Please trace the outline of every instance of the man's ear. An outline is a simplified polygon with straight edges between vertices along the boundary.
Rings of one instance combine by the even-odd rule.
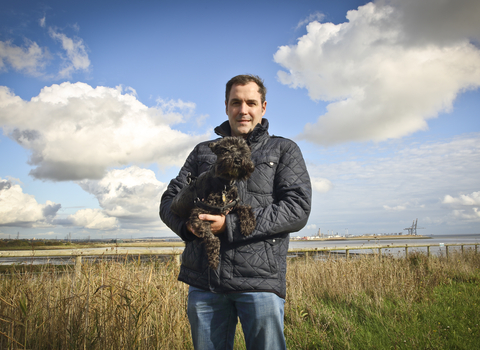
[[[228,116],[228,101],[225,101],[225,111]]]
[[[262,105],[262,111],[263,109],[262,116],[263,117],[266,111],[267,101],[264,101]]]

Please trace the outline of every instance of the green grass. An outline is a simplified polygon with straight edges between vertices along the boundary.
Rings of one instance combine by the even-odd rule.
[[[379,261],[373,258],[350,262],[333,260],[312,265],[307,262],[303,268],[298,262],[290,273],[302,274],[306,277],[301,284],[299,278],[289,281],[294,294],[289,294],[285,322],[287,342],[290,349],[477,349],[480,343],[480,258],[471,251],[464,256],[455,255],[455,259],[431,258],[418,254],[407,259]]]
[[[478,283],[456,282],[450,285],[444,285],[436,287],[431,300],[423,302],[416,302],[408,305],[400,302],[384,301],[380,305],[373,307],[365,300],[359,299],[349,303],[340,303],[332,301],[320,301],[311,307],[298,311],[303,318],[303,322],[286,322],[291,334],[288,338],[289,348],[296,349],[393,349],[397,348],[408,349],[476,349],[480,343],[480,288]]]
[[[287,296],[285,307],[285,331],[288,348],[292,350],[303,349],[476,349],[480,343],[480,255],[468,249],[464,254],[453,253],[448,257],[430,257],[420,254],[412,254],[406,259],[382,258],[371,256],[348,260],[332,258],[322,261],[300,259],[288,261]],[[154,261],[144,263],[121,260],[109,262],[83,263],[81,271],[76,272],[73,266],[64,267],[64,272],[51,265],[33,269],[19,267],[0,278],[0,349],[192,349],[189,326],[186,314],[187,286],[177,281],[178,267],[173,261],[165,263]],[[245,349],[240,326],[237,326],[235,350]]]

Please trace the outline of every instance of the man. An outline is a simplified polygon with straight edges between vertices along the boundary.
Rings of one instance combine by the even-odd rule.
[[[178,176],[171,181],[161,200],[160,215],[162,220],[187,243],[183,253],[179,280],[190,285],[187,310],[195,349],[233,349],[235,331],[238,317],[242,325],[247,349],[275,350],[286,349],[283,327],[284,309],[286,290],[286,258],[289,241],[289,233],[302,229],[308,220],[311,204],[311,184],[301,152],[293,141],[268,134],[268,120],[263,118],[266,111],[266,89],[260,77],[249,75],[240,75],[231,79],[226,86],[225,104],[228,120],[214,130],[220,137],[233,136],[245,138],[252,151],[252,160],[256,168],[248,180],[236,183],[243,204],[252,206],[256,219],[256,228],[248,238],[240,234],[238,218],[234,211],[225,215],[199,215],[200,219],[210,221],[212,232],[221,239],[220,263],[215,271],[209,268],[204,247],[187,222],[170,211],[171,202],[175,196],[186,184],[187,173],[197,176],[208,169],[215,161],[216,157],[208,147],[209,141],[198,144],[188,157]]]

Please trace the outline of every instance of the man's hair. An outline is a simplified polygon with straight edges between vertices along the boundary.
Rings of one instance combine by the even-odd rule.
[[[256,83],[259,89],[258,90],[261,96],[261,104],[265,103],[267,90],[262,79],[256,75],[237,75],[228,81],[226,85],[225,97],[225,101],[228,103],[231,90],[234,85],[245,85],[251,82]]]

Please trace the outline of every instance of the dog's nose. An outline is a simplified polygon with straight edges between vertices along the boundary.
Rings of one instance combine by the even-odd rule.
[[[234,159],[234,164],[238,166],[241,165],[241,160],[239,159]]]

